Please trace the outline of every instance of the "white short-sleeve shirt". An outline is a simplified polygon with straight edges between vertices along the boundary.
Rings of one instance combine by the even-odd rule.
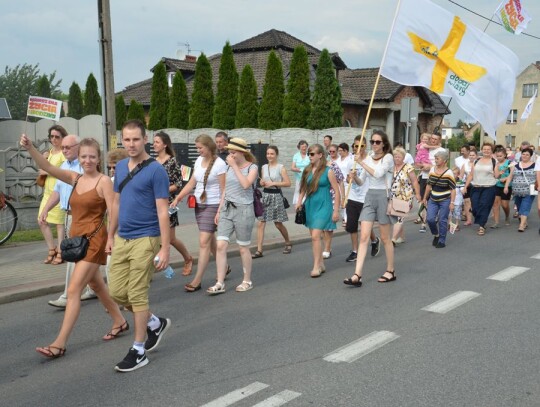
[[[214,163],[208,177],[206,187],[206,200],[204,203],[209,205],[214,204],[220,204],[221,193],[218,176],[227,172],[227,165],[224,160],[218,157]],[[200,197],[204,189],[204,176],[207,168],[202,166],[203,157],[199,156],[196,161],[194,167],[194,175],[196,182],[197,180],[194,194],[199,204],[200,202]]]

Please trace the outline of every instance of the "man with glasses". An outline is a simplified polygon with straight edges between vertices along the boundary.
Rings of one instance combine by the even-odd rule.
[[[363,159],[367,156],[366,149],[366,139],[362,140],[362,144],[360,144],[361,139],[361,135],[356,136],[352,145],[353,155],[353,159],[349,161],[349,167],[347,171],[347,182],[351,182],[345,210],[346,212],[346,231],[350,234],[352,250],[348,257],[346,258],[346,262],[353,262],[357,259],[359,219],[365,199],[367,191],[369,188],[369,182],[365,182],[361,185],[356,184],[354,174],[359,178],[364,169],[358,163],[353,171],[354,161],[358,158]],[[375,256],[380,252],[380,242],[372,230],[370,235],[372,249],[370,255]]]
[[[68,202],[73,186],[58,179],[51,195],[48,200],[40,217],[39,222],[44,222],[50,209],[60,203],[60,208],[66,212],[66,235],[69,235],[69,229],[71,225],[71,214]],[[68,135],[63,138],[61,146],[63,154],[66,159],[59,168],[74,171],[80,173],[84,172],[78,161],[79,139],[77,135]],[[51,300],[47,303],[52,306],[65,309],[67,304],[67,290],[69,283],[75,264],[67,261],[65,288],[63,294],[56,300]],[[81,295],[81,301],[97,298],[96,295],[88,285]]]

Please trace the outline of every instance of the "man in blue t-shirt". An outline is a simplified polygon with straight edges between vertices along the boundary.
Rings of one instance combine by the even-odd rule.
[[[124,306],[134,313],[135,333],[135,340],[126,357],[114,368],[121,372],[130,372],[148,364],[147,351],[155,350],[171,324],[171,320],[155,316],[149,309],[148,292],[154,269],[163,270],[168,266],[170,250],[170,233],[168,212],[169,182],[167,174],[163,166],[151,158],[145,151],[147,140],[144,124],[138,120],[130,120],[122,127],[122,143],[130,158],[117,162],[114,183],[115,198],[113,202],[107,246],[107,252],[112,253],[109,276],[109,289],[111,297],[119,304]],[[117,333],[128,329],[123,327]],[[124,183],[129,176],[129,181]]]

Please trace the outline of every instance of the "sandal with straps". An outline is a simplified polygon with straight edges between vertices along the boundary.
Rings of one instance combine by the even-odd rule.
[[[182,274],[184,276],[189,276],[192,272],[193,261],[193,257],[190,256],[189,259],[184,261],[183,269]]]
[[[127,321],[123,321],[125,322],[121,325],[117,327],[113,327],[111,331],[101,338],[106,341],[114,340],[115,339],[122,333],[129,330],[129,324]],[[112,332],[116,331],[116,333]]]
[[[236,292],[245,292],[251,290],[253,287],[253,285],[251,281],[242,281],[242,283],[236,287]]]
[[[47,258],[42,262],[45,264],[51,264],[51,263],[54,259],[56,255],[57,254],[56,249],[49,249],[48,252]]]
[[[35,348],[37,349],[35,350],[42,355],[49,358],[55,359],[64,356],[66,352],[66,347],[62,348],[51,345],[48,346]],[[58,351],[56,353],[51,350],[54,349]]]
[[[206,291],[209,295],[216,295],[221,294],[225,292],[225,285],[224,283],[216,282],[214,286],[208,288]]]
[[[392,277],[390,278],[384,276],[384,273],[377,281],[380,283],[385,283],[393,281],[394,281],[398,278],[395,275],[395,270],[393,271],[386,271],[386,273],[388,273],[392,275]]]
[[[263,252],[258,250],[251,256],[253,260],[254,259],[263,257]]]
[[[61,255],[61,251],[57,251],[56,254],[55,258],[52,260],[51,264],[54,265],[59,265],[65,262],[63,260]]]
[[[286,244],[284,249],[282,253],[285,254],[290,254],[292,251],[292,244],[288,243],[290,244]]]
[[[357,287],[361,287],[362,285],[361,277],[362,279],[362,277],[355,273],[353,273],[355,274],[351,277],[343,281],[344,284],[353,286]],[[356,282],[355,280],[354,282],[353,278],[355,275],[357,278]]]

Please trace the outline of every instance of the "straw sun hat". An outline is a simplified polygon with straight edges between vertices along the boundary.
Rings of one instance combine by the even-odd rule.
[[[233,138],[228,141],[228,145],[225,147],[229,150],[234,150],[242,152],[249,152],[248,146],[246,141],[244,139],[240,138]]]

